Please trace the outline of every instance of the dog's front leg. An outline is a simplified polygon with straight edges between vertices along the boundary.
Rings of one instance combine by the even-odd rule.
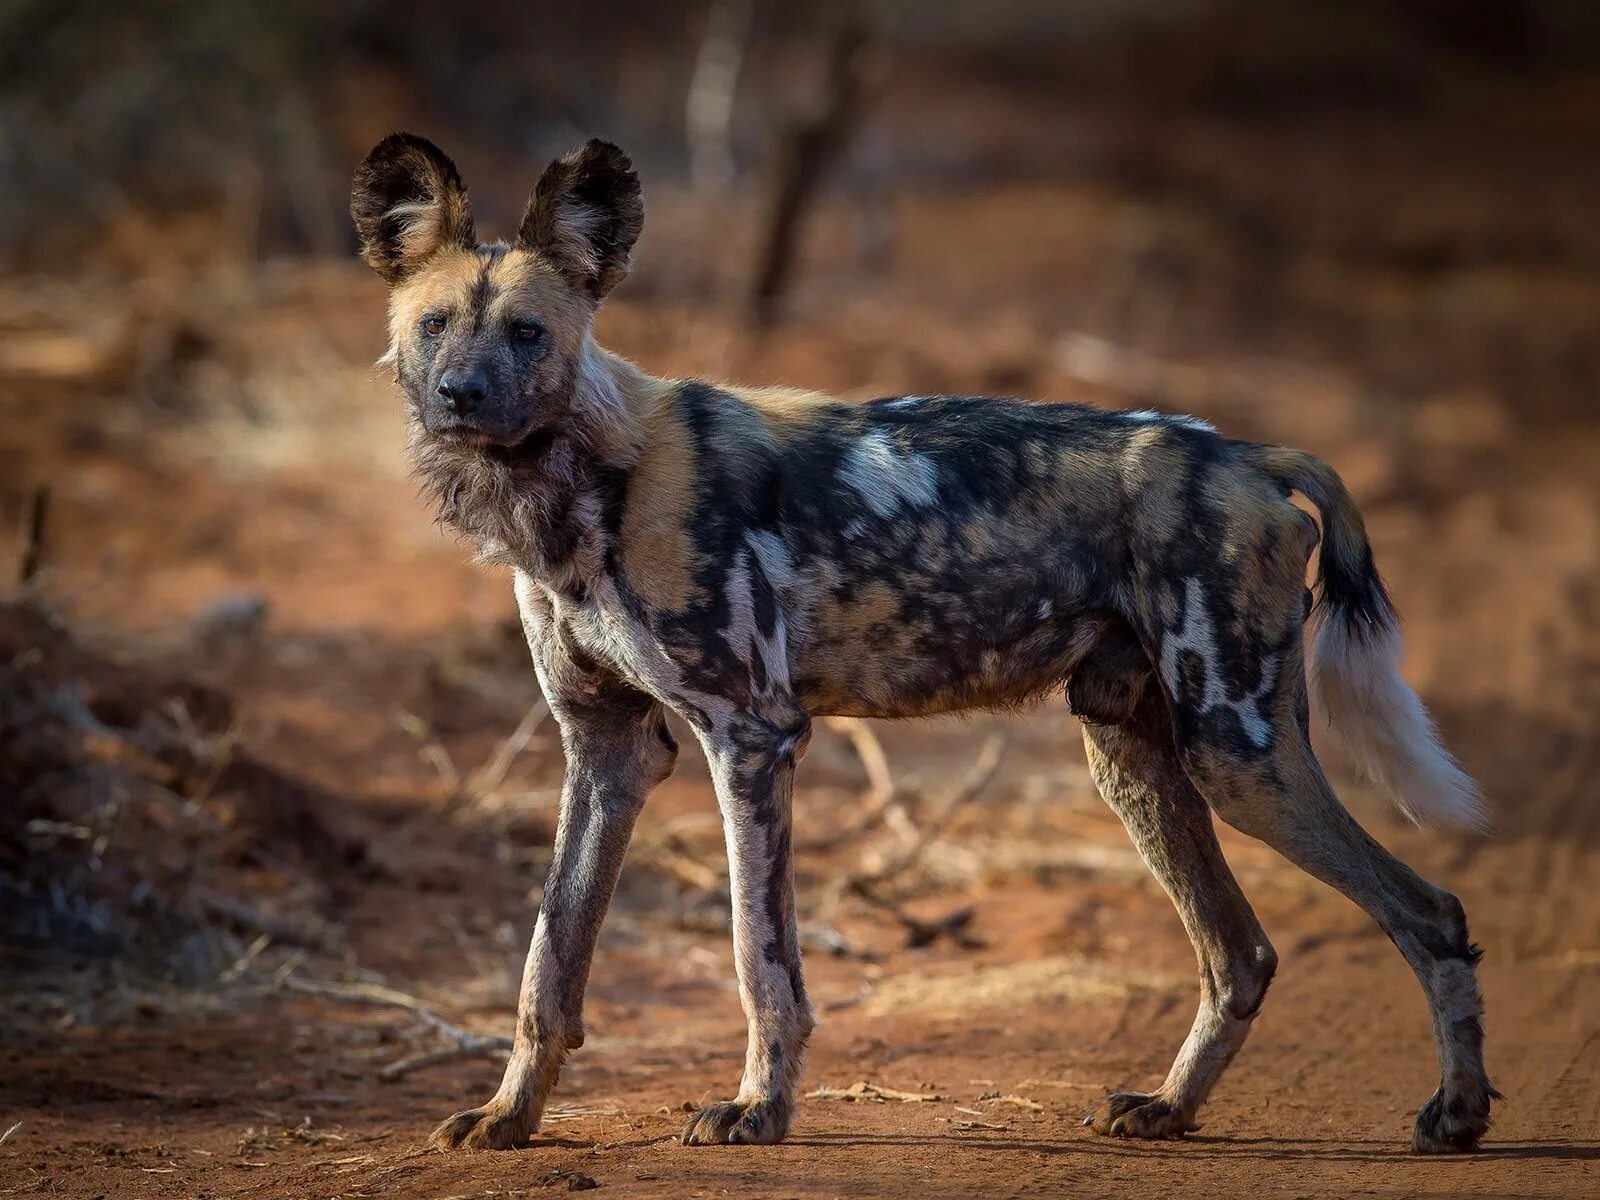
[[[523,976],[514,1045],[498,1093],[485,1105],[450,1117],[432,1134],[432,1144],[443,1149],[509,1149],[525,1144],[538,1129],[545,1102],[568,1051],[583,1044],[582,1001],[596,941],[619,874],[635,820],[651,788],[669,773],[677,752],[660,707],[638,693],[614,684],[582,698],[549,698],[560,726],[566,758],[566,774],[552,859]]]
[[[728,847],[736,970],[748,1027],[747,1055],[741,1087],[735,1100],[711,1105],[690,1118],[681,1137],[685,1145],[720,1143],[775,1143],[785,1136],[792,1116],[804,1049],[815,1022],[803,981],[794,900],[791,824],[793,766],[809,735],[809,724],[799,712],[776,720],[749,714],[732,719],[721,732],[702,736],[714,779]]]

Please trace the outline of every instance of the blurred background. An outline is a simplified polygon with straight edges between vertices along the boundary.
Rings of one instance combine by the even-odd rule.
[[[1215,1187],[1435,1188],[1440,1178],[1404,1154],[1409,1116],[1435,1085],[1424,1007],[1402,960],[1358,911],[1240,836],[1224,845],[1285,961],[1265,1014],[1194,1139],[1172,1152],[1095,1141],[1075,1120],[1105,1088],[1158,1082],[1191,1017],[1194,961],[1175,915],[1094,793],[1064,704],[1017,718],[821,728],[796,789],[802,919],[819,1010],[799,1145],[730,1165],[671,1145],[683,1103],[733,1091],[742,1054],[719,823],[695,748],[646,811],[592,976],[588,1044],[571,1063],[537,1157],[450,1160],[410,1155],[434,1122],[493,1088],[553,833],[562,758],[517,630],[509,584],[438,529],[405,473],[400,402],[382,371],[384,288],[359,261],[346,210],[351,168],[384,133],[407,128],[440,142],[464,173],[482,234],[510,233],[543,164],[594,134],[625,145],[643,175],[648,219],[633,273],[600,315],[600,338],[650,370],[874,395],[970,391],[1199,414],[1234,436],[1294,444],[1332,461],[1357,495],[1407,626],[1407,671],[1498,811],[1491,839],[1409,830],[1327,749],[1340,794],[1377,836],[1464,898],[1486,950],[1490,1069],[1509,1099],[1474,1186],[1527,1195],[1583,1194],[1600,1149],[1600,400],[1600,8],[1557,0],[929,0],[510,3],[8,0],[0,5],[0,879],[0,1187],[7,1194],[504,1195],[504,1183],[653,1189],[924,1190],[929,1153],[954,1193],[1008,1181],[1145,1191],[1203,1168]]]

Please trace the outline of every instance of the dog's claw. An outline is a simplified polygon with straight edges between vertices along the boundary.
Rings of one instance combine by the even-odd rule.
[[[456,1113],[439,1125],[430,1136],[430,1145],[439,1150],[508,1150],[525,1146],[537,1128],[523,1114],[504,1111],[491,1102],[479,1108]]]
[[[776,1100],[762,1099],[751,1101],[737,1100],[716,1103],[700,1110],[690,1117],[680,1137],[682,1145],[739,1144],[773,1144],[783,1139],[789,1126],[789,1107]]]

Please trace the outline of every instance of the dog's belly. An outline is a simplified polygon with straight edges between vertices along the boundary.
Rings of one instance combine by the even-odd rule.
[[[979,612],[970,617],[947,622],[933,617],[901,622],[839,622],[815,627],[794,664],[794,690],[803,708],[816,715],[844,715],[888,718],[931,715],[975,708],[1017,706],[1061,687],[1074,669],[1101,639],[1114,615],[1104,611],[1057,613],[1049,601],[1034,600],[1030,612]]]

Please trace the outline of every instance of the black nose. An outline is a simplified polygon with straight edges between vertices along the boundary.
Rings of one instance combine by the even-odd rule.
[[[465,414],[473,410],[487,393],[487,380],[485,374],[478,370],[450,370],[445,373],[438,384],[437,391],[447,409],[453,413]]]

